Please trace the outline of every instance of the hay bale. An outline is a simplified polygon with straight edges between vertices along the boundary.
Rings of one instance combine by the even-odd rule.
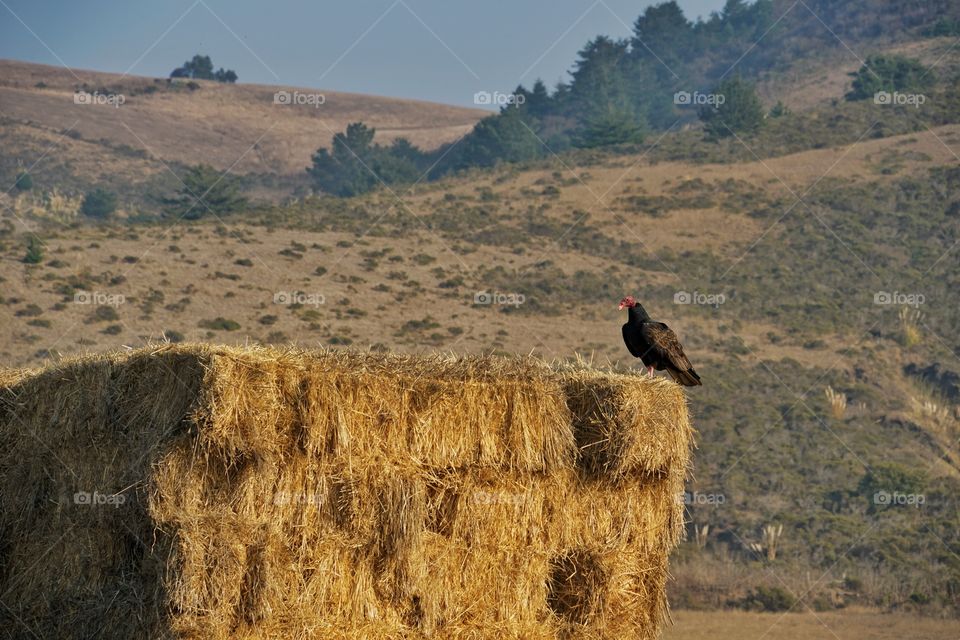
[[[424,357],[182,345],[70,360],[48,369],[0,373],[0,625],[24,637],[182,637],[187,638],[386,637],[655,638],[666,613],[667,555],[682,534],[681,494],[692,442],[683,390],[672,382],[569,366],[550,366],[531,359]]]

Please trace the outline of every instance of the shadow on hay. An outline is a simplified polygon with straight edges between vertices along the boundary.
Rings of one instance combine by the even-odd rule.
[[[130,359],[121,367],[111,366],[109,360],[96,358],[37,372],[8,373],[0,383],[0,626],[12,638],[140,637],[147,630],[155,637],[166,636],[166,560],[171,550],[167,539],[157,536],[148,509],[147,472],[167,445],[188,430],[205,369],[195,355],[169,354],[162,357],[143,356]]]

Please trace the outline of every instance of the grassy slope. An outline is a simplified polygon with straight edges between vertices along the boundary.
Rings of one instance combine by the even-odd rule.
[[[4,148],[17,150],[17,158],[27,167],[42,157],[48,160],[37,172],[45,177],[47,186],[106,182],[121,191],[124,184],[135,184],[162,177],[167,167],[203,162],[242,174],[265,174],[300,177],[317,148],[329,146],[332,136],[352,122],[362,121],[378,129],[377,142],[387,142],[401,136],[428,150],[462,136],[489,112],[427,102],[302,88],[239,84],[227,85],[210,81],[197,81],[198,88],[191,92],[184,83],[169,86],[165,80],[82,70],[75,70],[0,59],[0,135]],[[80,89],[124,94],[126,102],[120,107],[74,104],[73,93]],[[273,104],[274,93],[281,89],[309,94],[322,93],[326,102],[319,107]],[[0,165],[3,175],[13,168]]]
[[[376,345],[402,350],[536,351],[547,357],[582,355],[631,367],[619,342],[618,296],[632,291],[678,330],[707,385],[690,393],[701,436],[692,492],[725,495],[724,505],[691,505],[691,521],[714,529],[706,552],[685,546],[677,556],[678,602],[690,606],[726,605],[762,584],[804,593],[803,576],[811,566],[828,574],[806,599],[826,608],[840,590],[840,601],[897,606],[930,599],[929,607],[948,605],[946,588],[960,568],[954,523],[959,471],[955,419],[933,420],[911,404],[927,392],[903,372],[904,364],[938,362],[956,371],[957,311],[950,301],[958,283],[955,255],[936,262],[957,240],[958,220],[948,211],[958,174],[944,145],[960,140],[960,128],[946,125],[930,133],[867,141],[855,147],[809,151],[761,162],[698,166],[617,156],[582,168],[557,165],[519,173],[510,169],[418,188],[401,203],[386,191],[352,201],[321,200],[261,212],[240,222],[53,230],[45,235],[47,263],[33,268],[18,262],[23,245],[12,235],[3,240],[4,304],[1,309],[5,363],[33,363],[53,353],[140,343],[173,329],[192,339]],[[889,461],[927,472],[925,507],[872,511],[858,484],[871,467]],[[873,305],[875,291],[919,291],[926,296],[920,342],[904,346],[896,308]],[[785,524],[778,560],[766,566],[745,549],[769,521]],[[675,291],[725,295],[719,307],[672,305]],[[116,308],[72,303],[75,289],[126,297]],[[520,307],[473,304],[479,290],[526,296]],[[828,384],[850,398],[845,417],[831,418],[823,394]],[[790,190],[799,193],[836,161],[836,169],[791,210]],[[303,306],[276,303],[274,296],[300,291],[308,296]],[[199,326],[219,318],[239,323],[236,332]],[[860,581],[852,589],[842,586],[843,573]]]
[[[674,614],[674,625],[667,628],[664,634],[665,640],[760,640],[764,638],[776,638],[784,640],[859,640],[867,638],[874,640],[899,640],[906,637],[915,640],[942,640],[956,637],[956,621],[922,619],[906,614],[878,615],[872,612],[862,611],[841,614],[833,613],[816,613],[766,614],[739,612],[695,612],[681,611]]]
[[[36,363],[54,354],[139,344],[173,330],[191,339],[367,346],[400,350],[534,351],[548,357],[583,356],[632,367],[620,342],[616,300],[626,292],[638,293],[652,313],[677,329],[706,384],[689,394],[701,440],[690,491],[724,497],[723,505],[690,505],[691,524],[712,526],[705,549],[686,542],[674,558],[674,602],[687,607],[723,606],[743,601],[758,587],[777,587],[819,609],[859,604],[938,611],[957,604],[960,546],[956,526],[960,462],[957,417],[931,415],[915,402],[930,399],[950,411],[956,402],[903,371],[910,364],[960,370],[960,316],[956,307],[959,173],[960,126],[949,124],[948,94],[926,113],[931,127],[913,111],[881,111],[869,104],[832,106],[822,98],[751,139],[706,145],[695,130],[670,134],[645,155],[582,154],[343,201],[307,199],[286,207],[264,208],[227,221],[97,228],[61,226],[44,213],[47,262],[34,268],[22,265],[23,241],[16,231],[1,236],[0,356],[6,364]],[[889,463],[923,473],[924,506],[874,509],[863,477]],[[907,341],[895,307],[872,304],[878,291],[924,294],[918,339]],[[764,562],[748,549],[768,522],[785,525],[776,560]],[[72,303],[77,290],[126,296],[116,308]],[[725,296],[717,307],[672,304],[678,290]],[[524,295],[520,307],[473,304],[480,291]],[[832,416],[823,393],[828,385],[849,398],[844,416]],[[139,172],[142,159],[114,160],[118,171]],[[303,292],[305,305],[277,304],[276,297]],[[238,330],[210,329],[217,318],[237,322]],[[4,135],[41,135],[20,125]]]

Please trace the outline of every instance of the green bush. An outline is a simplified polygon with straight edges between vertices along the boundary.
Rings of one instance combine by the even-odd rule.
[[[22,261],[28,264],[38,264],[43,261],[44,253],[43,246],[39,239],[36,236],[30,235],[27,240],[27,249]]]
[[[389,147],[373,143],[376,130],[359,122],[349,124],[345,132],[334,134],[331,150],[320,148],[312,157],[312,166],[306,170],[318,188],[328,194],[344,197],[359,195],[372,190],[383,184],[407,184],[416,182],[428,166],[429,156],[403,138],[396,139]]]
[[[188,220],[196,220],[209,213],[216,216],[228,215],[245,207],[248,203],[246,198],[240,194],[240,181],[237,177],[222,173],[208,165],[197,165],[190,168],[183,178],[183,184],[174,197],[161,199],[169,215]]]
[[[780,587],[770,587],[758,586],[749,593],[741,602],[741,606],[748,610],[764,612],[783,612],[788,611],[796,605],[796,600],[790,592]]]
[[[19,173],[16,178],[15,184],[15,188],[19,191],[27,191],[33,188],[33,181],[31,175],[27,172],[24,171]]]
[[[755,131],[761,127],[764,121],[764,110],[753,85],[740,77],[736,76],[719,83],[711,92],[716,96],[722,96],[722,100],[718,99],[714,105],[707,105],[700,109],[699,116],[703,122],[705,130],[711,137],[718,138],[730,136],[736,133],[747,133]]]
[[[216,331],[235,331],[241,328],[240,324],[232,320],[227,319],[220,317],[218,317],[212,320],[205,320],[198,323],[198,327]]]
[[[114,307],[108,306],[97,306],[87,322],[107,322],[119,320],[119,315]]]
[[[88,217],[101,219],[106,218],[113,214],[117,208],[117,198],[115,193],[101,188],[97,188],[86,193],[81,204],[81,213]]]
[[[869,57],[859,70],[849,75],[854,78],[851,91],[846,94],[846,99],[850,101],[872,99],[879,92],[921,92],[932,84],[932,78],[923,64],[917,60],[897,55],[878,55]]]

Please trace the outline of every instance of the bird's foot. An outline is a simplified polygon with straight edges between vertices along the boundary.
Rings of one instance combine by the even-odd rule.
[[[653,378],[654,376],[654,367],[648,367],[647,369],[649,378]]]

